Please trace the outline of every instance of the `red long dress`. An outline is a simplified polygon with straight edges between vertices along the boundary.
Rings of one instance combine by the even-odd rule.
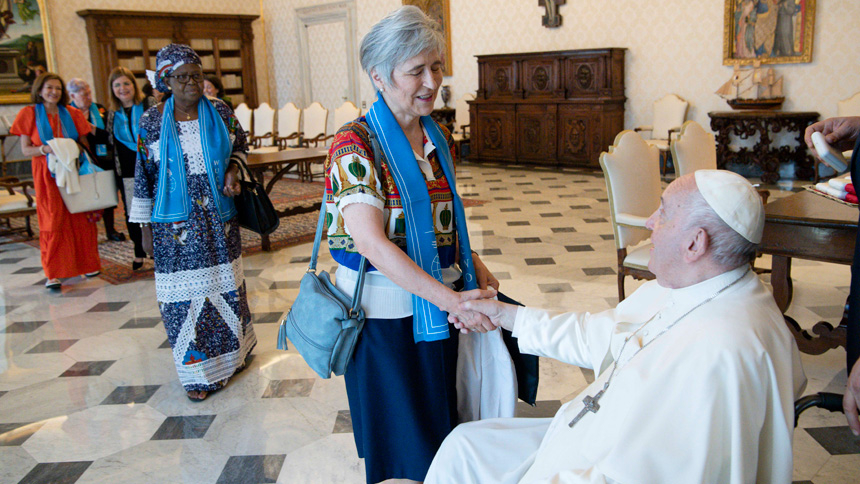
[[[48,168],[45,155],[32,157],[32,171],[36,194],[36,201],[42,266],[48,279],[73,277],[100,270],[100,260],[98,251],[97,230],[96,224],[87,220],[87,213],[70,214],[66,208],[55,181]],[[11,134],[29,136],[33,146],[37,147],[43,144],[39,136],[36,122],[34,106],[27,106],[19,112],[10,130]],[[68,105],[68,109],[80,137],[86,136],[92,129],[80,111]],[[55,137],[62,137],[58,115],[48,115],[50,124]]]

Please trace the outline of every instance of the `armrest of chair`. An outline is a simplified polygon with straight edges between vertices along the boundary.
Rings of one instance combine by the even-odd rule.
[[[8,176],[6,177],[0,177],[0,189],[5,189],[9,195],[15,195],[20,194],[25,196],[28,201],[28,206],[32,207],[34,203],[34,199],[27,189],[29,188],[34,190],[34,183],[28,180],[24,181],[20,181],[15,177]],[[15,188],[21,188],[20,192],[15,191]]]
[[[470,136],[470,132],[469,134],[470,128],[470,124],[465,124],[460,127],[463,135],[463,139],[468,139]]]
[[[681,127],[672,127],[668,132],[668,144],[671,145],[672,139],[672,134],[675,133],[680,133]]]
[[[288,148],[287,142],[289,140],[296,139],[296,140],[300,139],[301,133],[293,133],[289,135],[284,137],[276,136],[275,141],[281,151]]]
[[[636,127],[632,130],[635,132],[646,131],[653,131],[653,126],[649,126],[651,125],[647,126],[642,126]]]
[[[615,217],[616,223],[621,225],[644,228],[647,221],[648,217],[639,216],[631,214],[625,213],[618,213]]]

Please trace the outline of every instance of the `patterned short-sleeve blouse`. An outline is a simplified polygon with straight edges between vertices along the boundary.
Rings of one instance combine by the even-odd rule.
[[[341,265],[356,270],[360,262],[360,257],[341,215],[341,209],[352,203],[365,203],[383,210],[385,232],[392,242],[406,252],[405,219],[401,198],[385,159],[381,161],[382,178],[377,175],[365,118],[361,117],[355,122],[345,125],[336,134],[325,163],[327,216],[326,221],[329,249],[334,259]],[[418,161],[424,173],[431,204],[438,251],[442,269],[454,264],[456,257],[456,234],[454,224],[452,194],[436,153],[436,148],[428,138],[425,131],[423,160]],[[453,141],[448,131],[442,128],[448,143],[448,150],[452,149]]]

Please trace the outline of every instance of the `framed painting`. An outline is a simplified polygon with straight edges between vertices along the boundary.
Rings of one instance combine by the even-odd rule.
[[[764,64],[807,63],[812,61],[813,34],[815,13],[815,0],[725,0],[723,58],[723,65],[744,65],[759,61]]]
[[[446,43],[446,49],[444,63],[445,76],[453,76],[451,56],[450,14],[450,9],[449,0],[402,0],[402,5],[413,5],[418,7],[422,10],[429,16],[440,24],[444,34]]]
[[[31,103],[30,93],[33,81],[41,73],[54,70],[52,51],[45,5],[45,0],[0,0],[0,104]]]

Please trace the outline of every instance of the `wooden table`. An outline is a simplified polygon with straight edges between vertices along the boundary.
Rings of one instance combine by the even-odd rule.
[[[848,265],[852,264],[858,223],[858,209],[844,205],[807,191],[803,191],[769,203],[765,207],[766,219],[760,252],[773,256],[771,280],[775,299],[780,309],[784,314],[792,299],[791,260],[797,258]],[[812,330],[818,336],[814,337],[800,327],[792,317],[785,315],[786,322],[794,336],[801,351],[808,354],[820,354],[832,348],[846,345],[847,327],[846,313],[836,328],[824,320],[816,324]]]
[[[271,179],[264,183],[266,193],[270,194],[275,184],[288,173],[296,173],[302,181],[312,181],[310,170],[311,165],[315,163],[323,163],[326,158],[328,149],[324,148],[302,148],[260,153],[248,153],[247,162],[249,170],[257,181],[263,183],[265,179],[265,171],[274,168],[275,172]],[[319,210],[321,205],[317,203],[312,206],[300,206],[282,210],[276,209],[277,215],[281,218]],[[271,251],[271,246],[269,235],[261,235],[261,243],[263,251]]]
[[[742,111],[709,112],[711,129],[715,131],[717,148],[717,167],[723,170],[729,163],[758,165],[762,170],[761,180],[766,183],[775,183],[780,177],[778,172],[780,163],[794,162],[796,178],[810,180],[814,179],[814,160],[808,153],[803,136],[806,127],[818,120],[820,115],[816,112],[788,112],[772,110],[744,110]],[[761,136],[752,149],[744,148],[734,151],[730,149],[730,135],[734,135],[743,140],[757,135]],[[780,146],[776,147],[772,145],[774,135],[784,130],[794,134],[796,146]]]

